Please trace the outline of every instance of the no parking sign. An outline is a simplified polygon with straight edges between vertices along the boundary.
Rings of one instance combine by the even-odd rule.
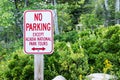
[[[28,10],[24,12],[24,52],[30,54],[51,54],[53,51],[53,15],[51,10]]]

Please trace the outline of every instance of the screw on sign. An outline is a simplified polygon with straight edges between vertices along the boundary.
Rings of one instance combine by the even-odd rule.
[[[51,54],[53,51],[53,15],[51,10],[28,10],[24,12],[24,49],[25,53],[32,54]]]

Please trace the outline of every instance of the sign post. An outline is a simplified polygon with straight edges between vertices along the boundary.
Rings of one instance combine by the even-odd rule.
[[[44,55],[42,54],[34,54],[34,80],[44,80]]]
[[[53,15],[51,10],[28,10],[24,12],[24,52],[28,54],[34,54],[34,80],[44,80],[44,54],[52,54],[53,50],[53,39],[54,41],[53,36]]]

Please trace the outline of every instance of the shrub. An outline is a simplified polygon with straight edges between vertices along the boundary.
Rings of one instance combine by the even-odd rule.
[[[28,55],[24,54],[22,49],[21,48],[17,50],[9,55],[10,56],[12,57],[8,58],[6,58],[8,59],[1,64],[3,66],[4,66],[2,70],[3,70],[0,75],[0,78],[6,80],[33,80],[33,76],[30,75],[34,75],[33,63],[33,59],[31,55]]]
[[[108,28],[102,27],[95,29],[94,31],[87,29],[83,31],[77,32],[78,31],[67,32],[67,33],[55,36],[55,42],[54,49],[54,53],[50,55],[45,55],[45,63],[44,72],[45,80],[50,80],[54,78],[54,77],[58,75],[62,75],[68,80],[85,80],[85,76],[88,74],[92,73],[101,72],[110,74],[115,75],[120,79],[120,65],[119,67],[120,61],[120,57],[119,59],[120,53],[120,26],[116,25],[117,26],[112,26]],[[16,48],[17,50],[11,53],[10,54],[5,54],[5,60],[1,61],[0,66],[1,71],[0,72],[0,79],[3,80],[19,80],[17,79],[24,80],[33,80],[33,75],[34,70],[33,61],[33,56],[24,54],[22,49],[20,48]],[[6,53],[6,49],[5,52]]]

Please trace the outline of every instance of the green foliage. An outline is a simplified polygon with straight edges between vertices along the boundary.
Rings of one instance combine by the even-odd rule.
[[[13,18],[13,12],[12,14],[11,9],[13,9],[13,6],[11,2],[7,0],[2,1],[4,0],[0,0],[0,6],[1,4],[0,9],[0,16],[1,14],[0,19],[0,24],[1,22],[0,26],[2,26],[6,27],[11,26],[11,25]],[[6,5],[7,5],[7,6],[6,7]]]
[[[115,13],[116,14],[115,17],[116,19],[120,19],[120,11]]]
[[[73,31],[65,33],[60,35],[56,35],[55,38],[55,46],[54,53],[50,55],[45,55],[45,66],[44,70],[45,80],[53,79],[54,77],[58,75],[62,75],[66,77],[69,80],[84,80],[86,75],[90,74],[91,73],[101,72],[110,74],[115,75],[120,79],[120,66],[119,68],[120,61],[120,57],[119,59],[120,53],[120,26],[118,25],[114,26],[112,26],[107,28],[103,27],[100,27],[94,30],[94,31],[90,29],[86,29],[83,31]],[[6,54],[8,53],[7,50],[0,47],[0,49],[3,49],[1,53],[2,55],[1,54],[0,70],[1,68],[0,75],[0,79],[3,80],[3,79],[8,80],[33,80],[34,65],[33,64],[33,56],[24,54],[22,49],[19,47],[23,46],[21,44],[22,40],[18,40],[15,45],[17,47],[12,47],[18,50],[15,51],[13,48],[9,53],[11,54]]]
[[[59,4],[57,5],[58,19],[58,24],[60,33],[66,32],[71,30],[73,28],[72,25],[73,25],[72,22],[71,15],[67,12],[69,12],[68,7],[69,9],[69,5],[67,3],[65,4]]]
[[[115,73],[119,72],[118,65],[119,67],[119,63],[118,60],[119,62],[120,48],[120,35],[119,37],[120,26],[119,25],[113,26],[112,26],[108,28],[104,28],[104,27],[99,28],[94,31],[89,31],[92,33],[89,35],[83,36],[80,41],[81,46],[84,48],[86,53],[89,57],[88,61],[90,66],[92,66],[94,69],[93,68],[94,72],[100,72],[104,71],[102,69],[104,68],[104,64],[103,64],[106,59],[108,59],[111,63],[113,67],[111,67],[113,68],[106,73],[113,74],[114,74],[118,76],[120,76]]]
[[[79,48],[76,44],[77,43],[73,44],[69,43],[61,42],[56,41],[55,44],[56,49],[55,50],[53,54],[54,55],[49,56],[45,56],[49,59],[47,60],[51,62],[48,63],[47,61],[46,66],[45,68],[49,69],[49,70],[45,70],[45,72],[47,71],[47,73],[45,73],[46,76],[46,80],[50,79],[51,76],[51,79],[55,76],[60,74],[65,76],[67,79],[78,80],[79,78],[78,76],[82,74],[83,76],[83,74],[87,74],[88,68],[89,70],[88,64],[87,60],[88,61],[87,55],[85,55],[83,50],[84,50],[83,48]],[[73,49],[74,47],[74,51]],[[50,72],[50,76],[49,74]],[[50,77],[47,77],[48,76]]]
[[[63,35],[64,33],[63,34],[59,35],[55,35],[55,40],[57,40],[61,42],[62,41],[74,43],[79,39],[79,35],[77,33],[79,32],[75,31],[70,31],[72,32],[66,32],[65,34],[67,35]]]
[[[0,79],[11,80],[32,80],[33,78],[34,77],[30,75],[34,75],[33,70],[34,72],[33,65],[33,57],[31,55],[27,55],[23,53],[22,49],[18,49],[18,50],[7,56],[12,56],[8,58],[7,57],[6,61],[2,62],[1,63],[2,66],[0,66],[0,67],[3,71],[0,72],[1,74],[0,75]],[[5,67],[2,67],[3,65]]]
[[[97,27],[99,26],[97,25],[99,25],[103,22],[101,21],[97,18],[95,14],[82,14],[80,18],[80,22],[82,23],[84,27],[93,29]]]
[[[1,7],[0,5],[0,16],[1,14],[0,19],[0,24],[1,22],[0,26],[2,30],[0,32],[1,37],[0,40],[1,42],[2,40],[6,42],[6,43],[10,43],[18,39],[19,37],[20,39],[20,35],[21,35],[19,26],[23,27],[21,25],[17,25],[17,22],[21,23],[19,22],[21,21],[17,21],[16,23],[17,17],[15,16],[21,16],[17,14],[14,13],[16,13],[15,9],[16,10],[13,2],[9,1],[10,0],[6,0],[2,1],[2,0],[0,2]]]
[[[109,27],[106,28],[101,26],[99,28],[99,25],[103,25],[107,23],[108,20],[108,25],[112,25],[115,24],[115,19],[119,19],[119,16],[120,12],[115,12],[115,0],[109,0],[108,3],[108,10],[106,9],[104,4],[104,0],[57,0],[58,4],[58,5],[55,6],[48,2],[41,0],[0,0],[0,33],[0,80],[33,80],[33,56],[24,54],[22,49],[21,49],[23,45],[22,36],[23,24],[23,12],[26,10],[50,9],[54,10],[56,7],[58,14],[58,24],[61,35],[55,35],[55,46],[54,53],[51,55],[45,55],[45,80],[50,80],[57,75],[61,75],[65,76],[68,80],[84,80],[86,75],[91,73],[98,72],[102,72],[111,74],[116,75],[120,80],[120,66],[119,68],[120,60],[120,26],[118,25],[113,26]],[[82,23],[83,27],[88,28],[81,31],[70,31],[75,29],[74,25],[79,23]],[[26,4],[25,1],[29,1]]]
[[[69,15],[70,14],[71,19],[72,23],[73,24],[78,24],[78,17],[83,13],[83,9],[85,1],[86,0],[73,0],[75,1],[71,0],[57,0],[59,4],[67,4],[70,5],[66,8],[69,8],[67,10]],[[75,25],[71,25],[73,26]],[[73,27],[73,28],[74,28],[75,27]]]
[[[65,76],[68,80],[79,80],[81,75],[83,80],[85,79],[85,75],[92,73],[101,72],[110,74],[115,75],[119,77],[119,62],[117,61],[120,61],[119,58],[120,53],[119,49],[120,45],[120,36],[118,35],[120,30],[120,26],[115,25],[117,26],[112,26],[108,28],[101,27],[101,28],[96,29],[93,31],[88,29],[80,32],[75,32],[75,34],[79,37],[74,38],[69,34],[69,36],[71,36],[71,39],[68,38],[67,36],[68,34],[67,33],[56,36],[55,37],[55,49],[53,55],[47,56],[45,57],[49,58],[46,60],[47,64],[45,68],[47,69],[45,75],[48,75],[49,77],[46,76],[46,80],[57,75],[61,75]],[[112,35],[116,35],[117,40],[111,37],[108,37],[109,33],[112,37]],[[74,35],[74,31],[70,33]],[[74,42],[73,39],[76,39],[74,44]],[[50,61],[50,64],[47,62],[48,61]],[[72,41],[70,42],[69,40],[71,40]],[[49,72],[50,74],[50,75],[48,74]],[[64,37],[59,37],[62,36]],[[117,43],[117,47],[116,45]]]
[[[120,76],[119,73],[119,69],[120,69],[119,65],[120,61],[119,57],[120,53],[120,35],[119,37],[120,31],[120,26],[118,25],[114,26],[112,26],[108,28],[101,27],[101,28],[96,29],[93,31],[88,29],[80,32],[74,31],[59,35],[55,36],[55,49],[53,54],[51,55],[45,55],[45,80],[51,79],[55,76],[58,75],[62,75],[66,77],[67,79],[78,80],[82,78],[83,80],[85,77],[85,75],[95,72],[103,72],[116,75],[116,76]],[[33,78],[34,77],[30,75],[33,75],[33,57],[30,55],[26,55],[23,53],[21,48],[17,48],[15,49],[19,49],[11,54],[6,54],[5,57],[4,61],[1,61],[0,66],[0,67],[2,71],[0,71],[0,79],[11,80],[19,80],[17,79],[24,80],[28,80],[28,79],[32,80]],[[17,42],[18,43],[15,45],[19,47],[21,40]],[[7,57],[7,56],[11,56],[12,57]],[[5,51],[5,53],[8,52],[6,51]],[[2,52],[0,53],[4,53],[4,52]]]

